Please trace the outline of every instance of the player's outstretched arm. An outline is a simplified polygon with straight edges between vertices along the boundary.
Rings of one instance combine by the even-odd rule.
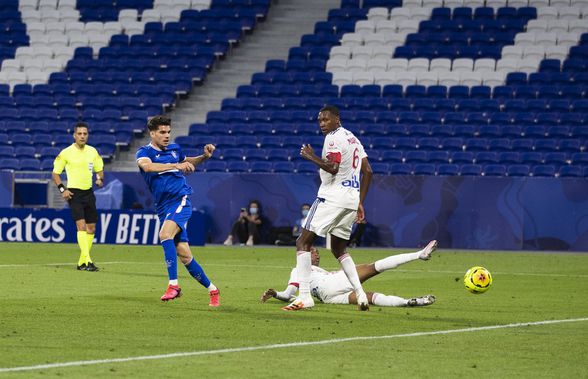
[[[195,157],[186,157],[184,161],[185,162],[190,162],[192,165],[197,166],[207,160],[211,158],[215,150],[215,146],[211,144],[206,144],[203,150],[203,154]]]
[[[267,290],[262,294],[261,299],[262,302],[265,302],[272,297],[282,301],[287,302],[291,301],[294,297],[294,296],[298,289],[296,286],[290,284],[284,291],[278,292],[271,288]]]
[[[365,218],[365,213],[363,205],[365,199],[372,179],[373,173],[372,169],[367,157],[363,157],[361,165],[361,172],[362,174],[360,184],[360,201],[358,209],[357,217],[357,221],[363,221]]]
[[[305,144],[307,145],[302,145],[300,153],[301,157],[317,165],[321,169],[334,175],[338,174],[339,168],[339,162],[331,160],[324,160],[317,156],[312,148],[309,144]]]
[[[152,162],[149,158],[139,158],[137,161],[138,166],[145,172],[162,172],[172,170],[181,170],[184,174],[194,172],[195,168],[193,164],[185,161],[180,163],[156,163]]]

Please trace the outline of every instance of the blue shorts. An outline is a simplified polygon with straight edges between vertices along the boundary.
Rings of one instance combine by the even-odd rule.
[[[159,220],[162,227],[165,220],[170,220],[176,223],[180,229],[180,232],[175,236],[174,241],[176,244],[180,242],[189,242],[187,233],[186,231],[188,222],[192,214],[192,208],[191,203],[187,195],[177,202],[172,203],[162,211],[158,213]]]

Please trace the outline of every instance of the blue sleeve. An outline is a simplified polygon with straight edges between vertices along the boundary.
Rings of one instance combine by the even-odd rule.
[[[140,159],[141,158],[147,158],[151,159],[146,148],[144,147],[142,147],[138,149],[136,153],[136,160]]]

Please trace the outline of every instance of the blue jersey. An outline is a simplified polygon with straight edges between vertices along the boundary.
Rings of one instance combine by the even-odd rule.
[[[155,199],[155,201],[158,212],[166,208],[171,204],[180,201],[186,195],[192,195],[192,188],[186,184],[186,180],[182,172],[176,169],[172,169],[161,172],[145,172],[141,169],[141,173]],[[136,159],[145,158],[149,159],[154,163],[160,163],[164,164],[177,163],[184,161],[186,157],[178,144],[172,143],[164,150],[157,150],[150,144],[140,147],[136,154]]]

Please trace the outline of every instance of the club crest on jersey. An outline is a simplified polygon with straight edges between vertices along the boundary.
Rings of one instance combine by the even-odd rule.
[[[360,187],[360,183],[356,175],[353,175],[352,179],[342,181],[341,184],[344,187],[349,187],[357,189],[361,188]]]
[[[329,141],[329,146],[332,147],[335,145],[333,141],[331,141],[330,143]]]

